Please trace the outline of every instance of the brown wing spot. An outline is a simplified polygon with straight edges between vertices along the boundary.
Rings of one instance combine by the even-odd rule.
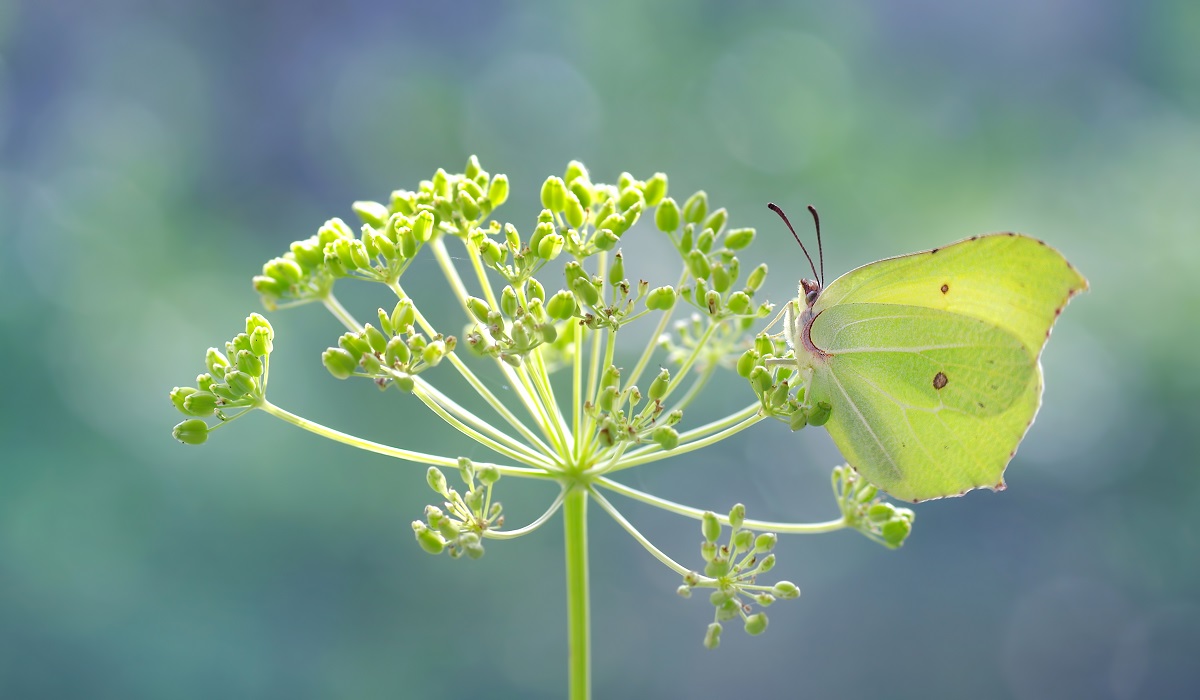
[[[948,293],[949,289],[949,285],[944,283],[940,288],[940,291],[944,294]]]
[[[933,378],[933,386],[936,390],[940,390],[946,386],[948,382],[948,378],[944,373],[939,371]]]

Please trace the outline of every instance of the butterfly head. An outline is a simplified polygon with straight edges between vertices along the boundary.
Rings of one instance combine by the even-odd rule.
[[[819,282],[812,279],[800,279],[800,292],[804,299],[805,304],[809,309],[816,303],[821,291],[821,286]]]
[[[783,221],[801,248],[810,264],[814,278],[801,278],[799,294],[803,297],[807,309],[811,309],[819,297],[823,284],[823,250],[821,246],[820,224],[818,215],[814,207],[808,206],[808,210],[813,218],[816,230],[819,256],[821,262],[820,273],[803,243],[799,238],[783,210],[773,203],[768,203],[768,208],[775,212]]]

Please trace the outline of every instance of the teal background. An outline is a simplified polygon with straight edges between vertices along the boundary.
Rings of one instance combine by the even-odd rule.
[[[559,3],[79,2],[0,2],[0,383],[0,698],[562,697],[566,675],[560,520],[473,563],[423,556],[408,526],[430,499],[420,468],[325,442],[259,413],[223,430],[201,449],[174,443],[168,389],[193,382],[206,348],[232,336],[259,303],[248,282],[263,262],[361,198],[379,198],[477,153],[488,170],[509,173],[515,194],[499,215],[529,230],[540,180],[580,157],[599,181],[666,171],[676,198],[699,188],[760,235],[743,260],[770,260],[769,299],[790,297],[804,260],[764,203],[821,208],[829,272],[995,230],[1027,231],[1059,247],[1093,284],[1065,313],[1045,353],[1046,405],[1008,472],[1009,490],[917,506],[916,532],[903,550],[890,553],[852,532],[783,540],[777,572],[803,588],[800,600],[771,607],[771,629],[756,639],[730,627],[716,653],[700,646],[711,607],[673,594],[678,579],[593,508],[594,669],[596,697],[1190,698],[1200,682],[1200,419],[1196,347],[1200,340],[1200,9],[1187,0],[960,3],[947,1]],[[742,500],[753,517],[814,522],[835,516],[826,482],[837,456],[824,433],[764,424],[714,448],[628,473],[627,484],[717,510]],[[271,396],[277,404],[336,428],[410,447],[483,457],[410,399],[330,378],[317,359],[341,328],[318,308],[272,313],[278,337]],[[677,560],[696,560],[696,523],[630,505],[626,515]],[[551,494],[511,479],[502,495],[513,524],[536,517]],[[741,407],[745,387],[725,377],[693,415],[698,421]],[[429,315],[452,309],[433,269],[417,268],[405,284],[429,291]],[[344,299],[364,318],[387,297],[360,285]],[[645,226],[622,243],[631,257],[662,252]]]

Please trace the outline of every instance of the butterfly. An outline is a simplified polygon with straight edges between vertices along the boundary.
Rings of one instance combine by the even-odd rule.
[[[895,497],[913,502],[962,494],[981,486],[1002,491],[1004,471],[1039,410],[1044,381],[1039,356],[1061,311],[1075,294],[1087,289],[1087,281],[1057,250],[1034,238],[1014,233],[980,235],[938,248],[877,261],[852,270],[825,286],[822,250],[820,273],[780,207],[768,204],[786,223],[807,257],[814,277],[800,280],[799,298],[790,303],[784,327],[805,385],[804,405],[830,407],[826,428],[844,457],[865,479]],[[820,228],[815,209],[808,207],[814,218],[820,248]]]

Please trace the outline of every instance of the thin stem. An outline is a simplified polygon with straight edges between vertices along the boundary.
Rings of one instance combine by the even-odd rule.
[[[505,531],[494,531],[492,530],[484,531],[483,535],[485,538],[501,540],[513,539],[532,532],[536,530],[553,516],[564,502],[566,491],[562,490],[553,502],[542,515],[528,525],[517,529]]]
[[[679,515],[699,520],[703,517],[704,510],[683,505],[629,487],[604,477],[595,479],[594,484],[625,496]],[[743,526],[749,529],[761,531],[770,531],[782,534],[818,534],[831,532],[848,527],[843,517],[833,520],[815,523],[797,523],[766,521],[750,519],[745,520]],[[716,514],[718,521],[725,525],[730,525],[727,515]],[[604,502],[598,494],[594,497],[603,508]]]
[[[458,469],[458,459],[393,447],[367,440],[335,430],[293,414],[263,399],[257,407],[269,414],[303,429],[331,440],[379,454],[396,458],[410,462]],[[480,465],[493,466],[502,474],[507,475],[540,478],[553,478],[544,470],[479,462]]]
[[[576,462],[580,460],[584,435],[582,431],[583,419],[582,375],[583,359],[582,355],[583,345],[583,331],[576,326],[573,341],[574,351],[572,360],[572,391],[573,395],[572,418],[572,433],[574,437],[572,447],[572,456]],[[571,318],[567,323],[576,323]]]
[[[592,497],[596,502],[602,508],[655,558],[682,576],[687,575],[690,571],[660,550],[643,535],[606,499],[597,491],[593,489],[591,493]]]
[[[655,350],[658,346],[658,341],[665,330],[673,313],[675,306],[662,313],[658,324],[651,335],[647,345],[630,375],[628,382],[632,384],[637,382],[648,364]],[[681,286],[686,278],[686,271],[681,277],[676,287]]]
[[[494,439],[467,425],[445,407],[425,390],[429,385],[425,382],[423,387],[414,385],[414,394],[429,408],[449,424],[467,437],[491,449],[512,459],[541,467],[548,470],[557,470],[557,467],[548,461],[545,456],[535,453],[530,449],[484,423],[468,411],[467,415],[476,422],[490,428],[489,432],[498,433],[504,440]],[[457,408],[462,409],[456,404],[452,404]]]
[[[322,303],[328,311],[341,321],[346,328],[352,332],[359,332],[363,329],[362,325],[358,323],[351,313],[345,308],[331,291],[326,296],[321,299]]]
[[[679,444],[671,450],[665,450],[657,444],[638,449],[631,453],[614,465],[610,471],[617,471],[687,453],[718,442],[752,426],[766,418],[759,410],[759,404],[753,404],[737,413],[720,420],[681,434]],[[705,437],[699,437],[708,433],[713,433]]]
[[[563,508],[565,548],[568,635],[569,699],[574,700],[587,700],[590,696],[590,615],[587,528],[587,506],[589,492],[581,488],[574,488],[566,495]]]

